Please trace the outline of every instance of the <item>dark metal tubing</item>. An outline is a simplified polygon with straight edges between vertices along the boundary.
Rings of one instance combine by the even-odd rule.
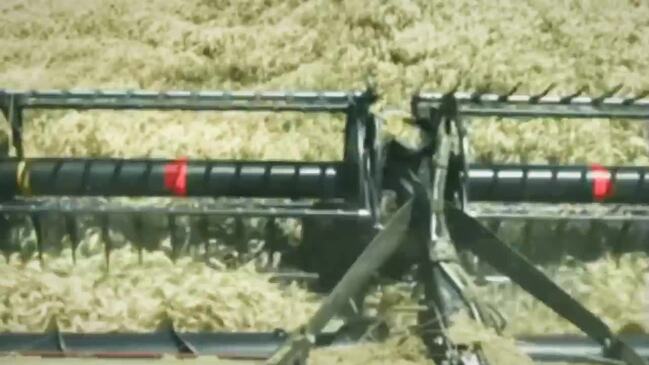
[[[468,173],[468,196],[470,201],[507,202],[590,203],[599,201],[594,196],[593,186],[596,175],[592,168],[587,166],[500,165],[490,165],[486,166],[472,166]],[[607,203],[632,204],[649,204],[649,167],[630,167],[618,166],[605,168],[610,174],[610,185],[613,190],[601,201]]]
[[[99,90],[73,90],[27,91],[0,90],[0,108],[11,124],[13,136],[12,140],[18,157],[24,157],[22,145],[22,113],[24,109],[77,109],[146,110],[150,109],[165,110],[182,110],[199,111],[203,110],[224,111],[264,111],[333,112],[352,113],[356,118],[368,113],[367,108],[376,98],[372,90],[345,92],[336,91],[270,92],[242,91],[169,91],[123,90],[119,91]],[[346,123],[358,123],[357,119]]]
[[[153,333],[116,333],[112,334],[92,333],[85,334],[77,333],[61,333],[60,338],[65,345],[65,356],[94,354],[111,355],[148,355],[152,357],[163,354],[180,354],[179,348],[172,335],[163,331]],[[286,335],[280,332],[206,333],[181,333],[177,334],[195,349],[198,355],[214,355],[224,358],[237,359],[267,359],[284,341]],[[549,362],[588,362],[588,359],[602,358],[601,347],[588,338],[568,335],[543,335],[517,337],[517,344],[521,351],[531,357],[534,361]],[[37,334],[29,333],[0,333],[0,355],[12,352],[30,353],[35,355],[42,353],[63,355],[54,336],[48,333]],[[622,337],[644,358],[649,360],[649,335],[632,335]],[[347,346],[347,341],[335,339],[335,334],[325,333],[317,337],[315,346]]]
[[[170,333],[162,332],[148,333],[85,334],[75,333],[65,333],[61,335],[66,345],[66,353],[70,355],[100,354],[104,355],[135,354],[142,356],[147,355],[151,357],[163,354],[176,354],[180,352],[176,343]],[[266,359],[278,348],[284,339],[284,335],[280,332],[276,333],[269,332],[252,333],[223,333],[177,333],[181,338],[195,348],[198,355],[215,355],[219,357],[234,359]],[[18,333],[14,334],[0,334],[0,353],[17,352],[37,355],[41,353],[61,353],[56,343],[49,334],[29,334]],[[327,343],[331,341],[332,334],[326,334],[317,339],[321,342]]]
[[[553,335],[551,336],[536,336],[522,337],[518,339],[518,347],[535,361],[546,362],[590,362],[587,360],[600,359],[603,357],[601,346],[589,339],[581,336],[567,335]],[[620,336],[642,357],[649,360],[649,336],[645,334],[643,335],[634,335]]]
[[[26,160],[24,169],[27,173],[25,178],[18,179],[20,160],[0,160],[0,188],[6,196],[16,195],[57,196],[169,196],[175,195],[220,197],[225,196],[257,197],[316,198],[325,199],[350,197],[357,193],[356,180],[349,177],[344,163],[336,162],[248,161],[190,161],[184,164],[186,171],[179,176],[174,170],[178,165],[178,161],[164,160],[88,159],[68,159],[44,158]],[[168,179],[181,178],[186,184],[186,192],[179,192],[169,185]]]
[[[607,167],[611,191],[601,200],[596,199],[593,189],[596,173],[589,166],[515,165],[473,165],[468,172],[468,196],[470,201],[483,202],[589,203],[596,202],[622,204],[649,204],[649,167],[631,167],[619,166]],[[186,174],[187,196],[232,196],[255,197],[318,198],[348,198],[359,195],[358,177],[349,173],[356,167],[339,162],[246,161],[188,161]],[[164,160],[85,159],[44,158],[27,160],[29,175],[29,193],[33,195],[78,196],[173,196],[172,192],[165,184],[165,170],[175,161]],[[22,195],[17,179],[19,160],[9,159],[0,162],[0,188],[5,196]]]

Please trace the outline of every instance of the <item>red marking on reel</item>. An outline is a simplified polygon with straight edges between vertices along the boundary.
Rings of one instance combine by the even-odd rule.
[[[613,184],[612,184],[610,171],[601,165],[599,164],[593,164],[591,167],[593,179],[592,188],[593,198],[597,201],[602,201],[612,196],[613,194]]]
[[[187,193],[187,158],[183,157],[176,160],[165,165],[164,170],[164,183],[165,187],[171,191],[174,195],[181,196],[185,196]]]

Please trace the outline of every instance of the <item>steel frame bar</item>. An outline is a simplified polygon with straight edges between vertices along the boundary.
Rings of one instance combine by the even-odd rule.
[[[52,158],[38,158],[22,160],[12,159],[0,160],[0,188],[5,196],[19,195],[36,196],[127,196],[131,197],[150,196],[197,196],[220,197],[229,196],[275,198],[315,198],[326,199],[350,197],[358,194],[358,182],[349,176],[347,165],[340,162],[246,161],[210,160],[108,159]]]
[[[559,96],[547,95],[552,88],[548,88],[542,93],[535,95],[525,95],[503,94],[472,92],[454,92],[453,94],[457,102],[460,116],[475,117],[534,118],[546,117],[551,118],[570,118],[574,119],[583,118],[612,118],[636,120],[649,120],[649,99],[642,99],[643,95],[623,97],[614,97],[609,91],[599,97],[592,97],[580,96],[580,91],[571,95]],[[424,92],[417,95],[413,98],[413,109],[415,115],[424,116],[428,113],[430,108],[439,108],[445,93]]]
[[[598,202],[636,204],[649,204],[649,167],[625,166],[592,166],[565,165],[561,166],[551,165],[500,165],[474,165],[469,167],[467,183],[468,199],[472,201],[530,202],[585,203]]]
[[[132,206],[116,203],[107,203],[100,205],[93,205],[62,203],[43,203],[5,202],[0,205],[0,213],[27,214],[50,213],[101,214],[163,214],[169,216],[194,216],[203,215],[249,217],[269,217],[288,218],[321,217],[340,218],[367,219],[371,218],[371,213],[366,209],[324,208],[304,208],[288,206],[254,206],[238,207],[230,205],[206,204],[196,207],[171,206],[167,207],[155,206]]]
[[[229,110],[238,111],[274,111],[319,112],[344,112],[355,102],[365,97],[365,93],[361,91],[344,92],[332,91],[274,92],[238,91],[170,91],[122,90],[66,90],[32,91],[0,90],[0,104],[8,105],[12,99],[18,109],[78,109],[151,110],[221,111]]]
[[[164,355],[189,356],[216,356],[222,359],[245,360],[266,360],[276,351],[286,338],[286,333],[279,332],[177,332],[179,336],[196,351],[195,354],[185,352],[170,332],[134,333],[10,333],[0,333],[0,359],[10,353],[17,353],[30,356],[85,357],[91,356],[106,358],[157,358]],[[592,340],[584,336],[568,335],[541,335],[537,336],[517,336],[516,341],[519,349],[535,361],[548,362],[586,362],[602,358],[601,347]],[[649,360],[649,335],[629,335],[621,337],[644,358]],[[327,347],[346,346],[351,343],[351,339],[339,337],[333,331],[316,336],[315,347]],[[60,350],[62,342],[65,351]]]
[[[12,159],[0,160],[0,186],[4,196],[21,195],[88,196],[218,196],[312,198],[340,198],[358,195],[361,189],[350,172],[355,166],[341,162],[247,161],[215,160],[106,159],[72,158],[35,158],[26,160]],[[471,165],[466,180],[468,200],[482,202],[527,202],[649,204],[649,167],[623,166],[592,167],[584,165],[557,166],[551,165]],[[175,182],[182,179],[184,190],[180,192],[168,184],[169,177]]]

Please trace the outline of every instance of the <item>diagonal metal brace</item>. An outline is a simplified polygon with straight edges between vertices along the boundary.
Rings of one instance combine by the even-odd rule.
[[[293,334],[265,364],[270,365],[292,365],[296,355],[308,350],[314,343],[308,340],[319,334],[333,317],[342,310],[352,297],[359,292],[372,276],[390,257],[398,247],[410,225],[414,199],[426,199],[425,196],[416,196],[406,202],[394,215],[382,231],[378,233],[326,298],[317,311],[311,318],[308,323]]]
[[[605,323],[576,300],[528,261],[525,257],[513,250],[473,218],[448,203],[445,210],[449,231],[453,240],[457,245],[468,248],[477,256],[499,271],[558,314],[569,321],[602,346],[604,356],[614,359],[618,359],[629,365],[647,365],[646,361],[624,341],[613,333]]]

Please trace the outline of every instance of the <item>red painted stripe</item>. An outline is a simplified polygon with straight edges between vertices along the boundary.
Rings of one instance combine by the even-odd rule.
[[[17,353],[21,356],[28,357],[51,358],[89,358],[112,359],[160,359],[166,355],[180,359],[188,359],[199,358],[196,354],[151,352],[96,352],[92,353],[86,352],[70,352],[48,351],[26,351]],[[9,352],[0,352],[0,358],[5,357],[13,357],[17,354]],[[263,360],[263,357],[239,357],[235,356],[232,358],[243,359],[251,358],[249,359]],[[205,357],[211,356],[222,357],[221,355],[211,355],[205,355]]]
[[[187,193],[187,157],[183,157],[176,160],[165,165],[164,172],[164,183],[165,187],[171,191],[174,195],[181,196],[185,196]]]
[[[67,357],[70,355],[69,354],[65,352],[55,351],[28,351],[24,352],[20,352],[20,355],[28,357],[33,357],[54,358],[62,358]]]
[[[595,201],[602,201],[612,196],[613,194],[613,185],[610,176],[610,171],[601,165],[597,164],[593,164],[591,167],[591,171],[593,172],[592,193]]]
[[[163,357],[163,354],[159,353],[134,352],[109,353],[103,352],[105,353],[94,353],[93,357],[101,359],[159,359]]]

